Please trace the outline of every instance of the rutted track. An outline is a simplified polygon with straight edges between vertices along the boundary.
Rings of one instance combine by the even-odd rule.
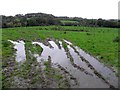
[[[40,63],[41,68],[43,68],[43,69],[41,70],[43,75],[45,79],[47,77],[43,74],[44,72],[44,63],[43,61],[49,61],[50,58],[52,65],[54,68],[56,67],[63,71],[63,73],[67,74],[66,78],[70,77],[69,78],[68,82],[69,80],[70,85],[67,85],[71,87],[88,88],[117,88],[118,86],[118,81],[117,77],[116,77],[114,72],[107,67],[105,66],[93,57],[83,51],[83,50],[76,46],[73,46],[72,43],[66,40],[60,41],[52,40],[48,40],[48,42],[46,42],[50,45],[46,45],[41,42],[32,42],[32,44],[39,45],[43,50],[41,54],[42,55],[40,55],[36,53],[31,53],[31,57],[33,55],[34,58],[36,58],[37,62]],[[62,42],[65,42],[67,44],[67,48],[65,49]],[[17,42],[9,41],[12,43],[17,47]],[[71,84],[73,79],[74,84],[75,85]],[[19,53],[16,53],[16,57],[17,56]],[[23,47],[24,45],[26,43],[23,43]],[[23,41],[18,41],[21,42]]]

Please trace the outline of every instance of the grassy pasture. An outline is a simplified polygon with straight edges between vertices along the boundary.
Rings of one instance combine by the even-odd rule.
[[[100,58],[98,59],[106,64],[111,65],[117,67],[119,67],[120,65],[118,65],[118,44],[117,42],[113,42],[114,40],[118,35],[118,29],[114,28],[106,28],[88,27],[70,26],[35,26],[33,27],[26,27],[8,28],[2,29],[2,48],[3,48],[2,52],[3,58],[7,57],[7,56],[11,55],[12,50],[9,48],[11,47],[10,44],[12,43],[7,42],[8,39],[13,40],[17,40],[21,39],[25,40],[26,44],[28,42],[39,40],[44,40],[47,38],[51,38],[60,39],[58,40],[66,39],[72,42],[73,44],[78,46],[94,56]]]
[[[62,23],[79,23],[77,21],[71,20],[61,20]]]

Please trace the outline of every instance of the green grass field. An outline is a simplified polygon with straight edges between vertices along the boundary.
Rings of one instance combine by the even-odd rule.
[[[2,29],[2,44],[3,52],[2,50],[3,59],[13,53],[11,49],[9,49],[9,44],[12,44],[7,41],[8,39],[13,40],[17,40],[21,39],[25,40],[26,43],[29,42],[37,40],[44,40],[47,38],[53,38],[63,40],[61,39],[66,39],[72,42],[73,44],[78,46],[83,49],[87,52],[91,54],[96,57],[99,57],[100,61],[104,62],[106,64],[111,65],[116,67],[120,66],[118,64],[118,43],[113,41],[118,35],[118,29],[114,28],[100,28],[88,27],[70,26],[39,26],[35,27],[24,27],[10,28]]]
[[[61,20],[62,23],[78,23],[78,21],[70,20]]]

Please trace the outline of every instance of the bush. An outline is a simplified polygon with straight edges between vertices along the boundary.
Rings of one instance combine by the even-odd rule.
[[[113,41],[114,42],[120,42],[120,37],[116,37]]]

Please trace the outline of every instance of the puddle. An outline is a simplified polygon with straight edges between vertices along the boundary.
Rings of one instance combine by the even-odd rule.
[[[106,80],[108,82],[112,85],[117,88],[118,86],[118,79],[115,74],[112,70],[105,66],[103,65],[105,64],[100,63],[97,59],[88,54],[78,47],[76,45],[75,48],[78,52],[79,54],[80,55],[86,59],[89,63],[90,64],[94,67],[95,70],[103,76]],[[72,44],[66,43],[70,45]],[[68,41],[67,40],[67,42],[68,42]]]
[[[72,43],[64,39],[64,43],[65,42],[70,45],[72,45]]]
[[[78,85],[77,84],[76,88],[110,88],[110,85],[116,87],[118,87],[118,80],[115,74],[112,70],[105,66],[93,57],[88,54],[78,47],[73,45],[72,43],[66,40],[64,40],[65,44],[66,42],[67,44],[68,51],[67,51],[63,48],[62,41],[58,41],[59,45],[59,46],[54,42],[56,41],[48,41],[48,42],[51,46],[52,47],[47,46],[44,44],[40,42],[32,42],[32,44],[36,44],[43,48],[41,55],[40,55],[36,53],[32,54],[41,65],[41,66],[43,69],[42,71],[44,71],[44,65],[44,61],[48,61],[50,57],[51,59],[51,63],[56,64],[59,66],[60,66],[61,70],[65,71],[65,73],[70,73],[68,74],[72,76],[71,80],[76,80]],[[26,60],[24,41],[20,41],[16,42],[11,40],[7,40],[14,44],[14,48],[17,50],[16,53],[16,59],[18,62]],[[71,57],[74,60],[72,61],[71,62]],[[90,64],[93,67],[91,68],[90,69]],[[68,55],[69,52],[69,57]]]
[[[40,54],[36,54],[32,55],[37,59],[37,62],[41,62],[42,60],[42,58],[38,55]]]
[[[25,45],[24,41],[20,41],[16,42],[17,41],[7,40],[10,42],[13,44],[14,44],[14,49],[16,49],[17,50],[15,55],[16,55],[15,59],[17,62],[21,62],[26,60],[25,48],[24,43]]]
[[[48,41],[51,45],[53,48],[48,47],[50,46],[46,46],[42,43],[38,42],[34,42],[31,44],[36,44],[40,45],[43,49],[43,52],[41,54],[41,58],[45,60],[48,60],[48,56],[50,56],[52,60],[52,62],[57,63],[64,63],[65,60],[67,60],[66,53],[63,48],[61,49],[59,49],[57,45],[56,45],[54,41]],[[61,58],[61,56],[62,56],[62,57]]]
[[[47,60],[50,55],[52,61],[50,62],[55,63],[56,63],[60,65],[62,66],[60,67],[62,67],[74,77],[75,77],[78,82],[79,86],[79,88],[110,88],[108,87],[110,86],[105,83],[104,82],[102,79],[96,77],[90,76],[92,75],[87,75],[87,74],[79,70],[71,64],[70,59],[71,58],[67,58],[66,52],[63,47],[62,44],[62,43],[60,40],[59,43],[61,47],[61,50],[54,41],[48,41],[51,45],[53,48],[48,47],[50,46],[46,46],[42,43],[40,42],[32,42],[32,44],[37,44],[39,45],[43,48],[43,52],[42,52],[40,57],[38,58],[41,58],[45,60]],[[80,66],[83,66],[85,68],[88,66],[82,65]],[[85,62],[81,62],[80,64],[84,63]],[[74,58],[74,59],[78,60],[75,58]],[[74,62],[77,63],[77,62],[78,61]]]
[[[67,46],[71,55],[73,59],[74,65],[75,63],[78,67],[82,67],[86,73],[93,76],[94,74],[92,70],[90,69],[86,63],[82,61],[82,60],[74,50],[69,44],[68,46]]]
[[[96,59],[90,55],[88,54],[78,47],[76,47],[76,50],[78,50],[79,54],[87,60],[88,60],[88,61],[100,74],[112,85],[116,87],[118,87],[118,79],[115,74],[112,70],[105,66]]]

